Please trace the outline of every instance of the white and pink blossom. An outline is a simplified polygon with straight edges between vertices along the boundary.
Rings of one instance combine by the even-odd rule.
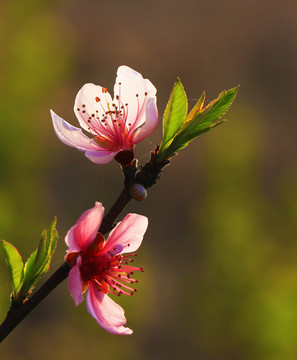
[[[86,156],[95,163],[99,164],[103,164],[107,163],[117,156],[121,151],[130,152],[133,160],[133,154],[134,145],[150,135],[156,128],[158,121],[158,115],[156,103],[156,89],[148,79],[143,79],[141,74],[126,66],[121,66],[118,68],[116,81],[114,87],[114,99],[111,97],[106,88],[90,83],[84,85],[78,93],[75,100],[74,111],[81,127],[91,134],[91,138],[87,137],[80,129],[71,125],[52,111],[51,113],[54,129],[57,135],[62,142],[81,151],[84,151]]]
[[[88,311],[94,317],[101,327],[114,334],[128,335],[132,333],[132,330],[125,326],[126,320],[123,309],[107,295],[109,294],[120,295],[133,295],[136,290],[131,286],[138,281],[130,276],[136,271],[143,271],[143,268],[130,265],[133,256],[137,255],[135,252],[141,244],[143,237],[148,225],[148,219],[144,216],[133,214],[128,214],[110,233],[106,241],[101,233],[98,232],[103,217],[104,209],[101,203],[96,202],[94,207],[84,212],[73,227],[69,230],[64,240],[68,246],[66,260],[72,268],[69,273],[69,289],[76,305],[84,301],[83,292],[87,290],[86,301]],[[122,255],[126,253],[132,254]]]

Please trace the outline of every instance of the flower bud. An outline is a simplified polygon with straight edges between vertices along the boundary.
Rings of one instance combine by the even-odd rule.
[[[135,199],[138,201],[142,201],[142,200],[146,199],[147,195],[147,191],[146,190],[142,185],[138,184],[133,184],[130,188],[130,195]]]

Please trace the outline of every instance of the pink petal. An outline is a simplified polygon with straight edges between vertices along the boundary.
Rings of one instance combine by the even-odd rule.
[[[124,315],[124,310],[116,303],[106,295],[102,292],[97,290],[92,284],[90,284],[86,299],[87,308],[89,312],[92,316],[98,323],[101,327],[113,334],[126,335],[132,334],[132,330],[122,325],[126,325],[126,319]]]
[[[106,150],[102,150],[98,151],[87,151],[85,152],[85,156],[91,160],[93,162],[97,164],[105,164],[109,162],[114,159],[114,158],[118,152],[114,152]]]
[[[145,111],[141,114],[141,119],[140,117],[139,123],[143,122],[143,125],[137,128],[135,131],[132,139],[135,144],[141,141],[145,138],[149,136],[156,128],[158,124],[158,113],[156,103],[156,98],[149,98],[145,107]]]
[[[145,118],[147,102],[151,99],[156,99],[156,89],[153,85],[149,80],[143,78],[141,74],[126,66],[121,66],[118,68],[116,82],[114,88],[115,99],[118,95],[123,105],[128,104],[128,117],[126,123],[131,123],[132,125],[129,131],[133,132],[137,127],[141,126],[145,122],[146,118]]]
[[[102,132],[100,130],[101,126],[95,118],[93,120],[92,114],[97,115],[101,118],[104,113],[112,108],[112,99],[110,95],[105,88],[91,83],[87,83],[79,91],[76,97],[74,107],[74,111],[82,128],[96,135],[100,134]],[[91,123],[97,124],[97,131],[92,131],[92,127],[88,121],[91,117]],[[105,134],[104,128],[103,133]],[[98,124],[100,125],[98,128]]]
[[[114,248],[118,249],[119,248],[124,250],[120,251],[124,253],[128,252],[132,252],[136,251],[141,244],[143,237],[148,225],[148,218],[144,216],[136,214],[128,214],[110,233],[108,238],[102,251],[104,253],[110,251]]]
[[[68,232],[65,238],[65,241],[68,246],[68,252],[75,252],[84,251],[91,243],[94,239],[97,233],[102,221],[104,210],[104,208],[100,202],[96,202],[94,207],[84,212],[80,217],[76,223]]]
[[[83,297],[82,293],[83,281],[81,277],[80,268],[79,268],[81,264],[81,258],[80,255],[77,259],[77,264],[70,270],[68,278],[69,290],[74,300],[75,304],[75,305],[79,305],[84,300]]]
[[[85,135],[82,133],[81,129],[75,127],[68,123],[56,114],[51,110],[52,121],[55,132],[59,139],[65,144],[69,146],[74,147],[81,151],[92,150],[97,150],[101,148],[98,145]]]

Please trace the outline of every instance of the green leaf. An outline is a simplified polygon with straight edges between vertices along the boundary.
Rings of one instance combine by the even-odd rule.
[[[189,122],[193,120],[194,118],[199,112],[202,108],[203,107],[206,95],[204,91],[198,101],[187,116],[185,120],[183,125],[184,125]]]
[[[235,97],[238,90],[238,86],[227,91],[223,91],[217,98],[209,104],[203,109],[197,112],[192,110],[170,145],[166,150],[166,154],[167,158],[171,157],[179,150],[187,146],[193,139],[206,132],[210,130],[221,123],[225,120],[219,120],[227,111],[231,105]],[[188,121],[188,117],[192,117],[189,119]]]
[[[187,113],[187,108],[188,106],[187,101],[187,97],[180,79],[177,79],[174,85],[168,102],[164,113],[163,120],[163,137],[162,141],[160,145],[160,151],[167,147],[169,142],[175,135],[183,123]]]
[[[30,292],[34,285],[38,279],[38,274],[36,274],[35,267],[36,253],[37,255],[37,248],[29,257],[26,262],[24,268],[24,278],[20,292],[21,292],[24,297],[26,297]]]
[[[56,247],[58,234],[57,235],[56,224],[57,220],[55,218],[47,230],[46,229],[42,232],[40,241],[37,249],[31,254],[26,263],[24,267],[24,278],[22,286],[20,292],[25,295],[29,294],[32,290],[41,276],[48,271],[51,260]]]
[[[13,292],[13,298],[16,299],[17,297],[18,290],[22,282],[23,277],[24,273],[23,268],[23,263],[22,258],[17,249],[10,243],[3,240],[2,239],[2,244],[4,251],[5,256],[9,271],[10,277],[11,277]]]

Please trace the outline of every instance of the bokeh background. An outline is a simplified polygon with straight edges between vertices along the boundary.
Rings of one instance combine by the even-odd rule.
[[[180,153],[165,170],[157,185],[151,189],[145,203],[131,202],[126,211],[148,215],[150,223],[137,263],[145,267],[145,273],[141,275],[137,296],[120,298],[120,304],[125,308],[129,326],[134,329],[134,335],[126,337],[114,336],[102,330],[86,311],[85,304],[75,307],[64,282],[18,326],[0,346],[1,359],[21,360],[80,359],[195,360],[248,359],[286,360],[297,359],[297,311],[296,162],[297,4],[295,0],[272,1],[198,0],[101,1],[97,0],[13,0],[0,2],[0,123],[0,237],[15,244],[25,260],[36,246],[42,229],[57,215],[60,240],[49,275],[62,263],[65,252],[64,236],[83,211],[93,206],[95,200],[102,201],[106,208],[110,207],[122,187],[122,175],[116,161],[104,166],[94,165],[81,153],[61,143],[54,134],[49,113],[50,108],[76,126],[73,106],[75,95],[84,83],[91,82],[105,86],[112,92],[117,66],[126,64],[149,78],[158,89],[158,105],[161,118],[174,81],[178,75],[184,84],[191,107],[204,89],[209,102],[223,90],[241,84],[237,99],[227,115],[228,122],[201,137]],[[10,284],[2,250],[0,256],[0,320],[4,319],[9,306]],[[161,138],[161,125],[152,136],[137,147],[136,152],[141,163],[146,163],[151,151]]]

